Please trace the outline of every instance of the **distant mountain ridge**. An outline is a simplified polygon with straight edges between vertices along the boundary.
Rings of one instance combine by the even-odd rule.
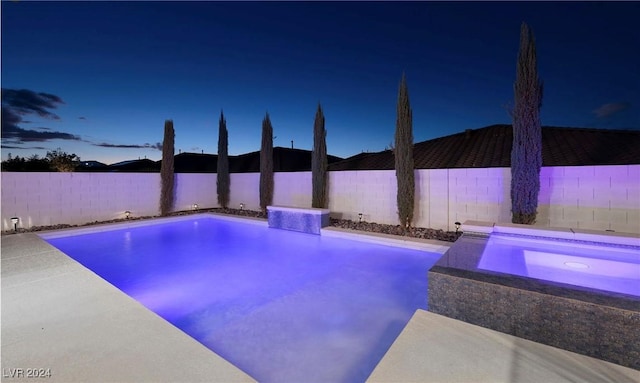
[[[77,171],[100,172],[159,172],[161,167],[161,160],[157,161],[146,159],[138,159],[119,162],[114,164],[108,165],[93,161],[82,161]],[[311,171],[311,151],[307,150],[279,147],[275,147],[273,151],[275,172],[288,172]],[[205,154],[184,152],[174,156],[174,172],[179,173],[215,173],[217,169],[218,154]],[[229,169],[231,173],[260,172],[260,150],[248,153],[229,157]],[[329,165],[344,159],[336,156],[326,155]]]

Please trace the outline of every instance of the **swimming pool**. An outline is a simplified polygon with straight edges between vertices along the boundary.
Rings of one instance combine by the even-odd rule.
[[[42,236],[45,240],[259,381],[356,382],[366,379],[416,310],[427,306],[427,272],[441,254],[267,228],[266,224],[256,225],[203,216],[196,218],[145,226],[64,236],[60,234]]]

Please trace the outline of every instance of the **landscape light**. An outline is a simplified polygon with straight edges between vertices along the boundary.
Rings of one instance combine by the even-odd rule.
[[[126,220],[127,219],[129,219],[131,212],[127,210],[127,211],[124,212]]]
[[[193,210],[197,210],[198,208],[198,204],[196,203],[195,202],[192,206]]]
[[[14,226],[14,231],[17,231],[17,224],[19,220],[19,218],[17,217],[12,217],[11,219],[12,223]]]
[[[359,222],[362,222],[363,213],[360,213],[358,214],[359,218]]]
[[[240,210],[242,211],[244,208],[244,204],[242,203],[240,203]]]
[[[456,233],[458,232],[461,225],[461,223],[456,221],[454,224],[455,224],[456,229]]]

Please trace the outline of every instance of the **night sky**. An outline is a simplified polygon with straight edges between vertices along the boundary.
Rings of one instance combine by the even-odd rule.
[[[274,146],[311,149],[314,114],[320,101],[326,120],[328,153],[344,158],[365,151],[381,151],[392,143],[395,127],[397,92],[403,71],[406,75],[413,115],[414,142],[418,142],[499,123],[512,123],[508,110],[513,101],[513,88],[521,22],[527,22],[536,38],[539,72],[545,90],[541,115],[542,125],[616,129],[640,129],[640,2],[491,3],[477,2],[305,2],[188,2],[2,2],[2,157],[40,155],[57,148],[79,155],[83,159],[109,163],[138,158],[160,159],[165,119],[174,119],[176,152],[216,153],[220,110],[224,110],[229,132],[229,154],[236,155],[260,149],[262,117],[268,112],[274,128]]]

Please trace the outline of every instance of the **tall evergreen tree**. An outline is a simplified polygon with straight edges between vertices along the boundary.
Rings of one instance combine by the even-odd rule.
[[[534,38],[526,23],[522,23],[516,73],[516,80],[514,84],[514,108],[512,113],[513,123],[513,139],[511,157],[511,181],[512,223],[533,224],[536,219],[540,181],[539,176],[542,163],[541,144],[541,125],[539,112],[542,105],[543,85],[538,78],[535,43]]]
[[[228,147],[228,132],[226,126],[226,122],[222,110],[221,113],[219,123],[218,151],[217,166],[217,197],[218,203],[221,207],[226,208],[228,207],[230,196],[230,179],[229,170]]]
[[[326,208],[327,202],[326,182],[327,180],[327,157],[326,138],[325,121],[322,109],[320,103],[315,116],[314,127],[314,146],[312,154],[312,208]]]
[[[262,122],[262,138],[260,156],[260,206],[263,212],[266,214],[267,206],[272,204],[274,187],[273,160],[273,130],[268,112]]]
[[[160,209],[161,216],[166,216],[172,211],[174,202],[174,145],[175,135],[172,120],[165,120],[164,135],[161,168],[161,186]]]
[[[403,74],[398,93],[396,129],[395,132],[395,164],[397,183],[397,204],[399,220],[402,227],[406,228],[410,227],[413,219],[415,186],[414,171],[413,146],[412,119],[412,112],[409,101],[409,96],[404,73]]]

